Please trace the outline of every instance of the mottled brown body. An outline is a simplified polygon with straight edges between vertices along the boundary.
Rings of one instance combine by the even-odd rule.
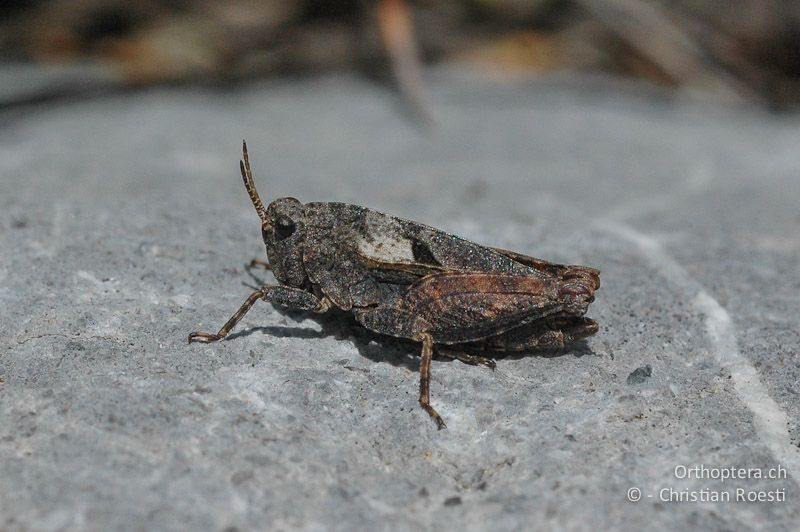
[[[302,203],[293,198],[278,198],[265,209],[254,187],[245,144],[241,168],[246,187],[262,223],[262,234],[271,268],[279,284],[255,291],[217,334],[196,332],[189,335],[189,341],[209,342],[223,339],[258,299],[293,308],[323,312],[333,307],[351,311],[359,323],[378,333],[422,342],[420,370],[420,404],[442,428],[446,425],[429,403],[429,380],[431,360],[435,350],[443,356],[494,368],[493,360],[465,353],[460,350],[521,351],[559,347],[597,332],[597,323],[584,316],[599,286],[599,271],[588,267],[556,264],[510,251],[483,246],[428,226],[358,206],[340,203]]]

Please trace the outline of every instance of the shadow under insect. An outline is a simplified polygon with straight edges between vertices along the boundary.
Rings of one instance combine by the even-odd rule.
[[[338,341],[350,341],[361,356],[374,362],[386,362],[398,367],[404,367],[415,372],[419,370],[419,353],[418,344],[411,340],[383,335],[366,330],[354,318],[351,313],[333,309],[324,314],[318,314],[288,309],[279,305],[271,305],[273,310],[299,325],[310,318],[321,326],[319,330],[300,326],[256,326],[229,334],[226,339],[231,340],[259,333],[272,337],[306,339],[334,338]],[[533,357],[552,358],[571,356],[578,358],[595,355],[588,343],[585,339],[579,339],[562,347],[540,348],[513,352],[493,350],[489,347],[477,345],[453,346],[438,346],[434,352],[434,358],[440,362],[453,362],[458,361],[456,354],[461,353],[480,359],[493,360],[516,360]],[[247,265],[246,271],[260,287],[265,281],[257,277]],[[472,365],[488,365],[479,363],[470,364],[466,359],[460,361]],[[251,284],[244,284],[249,288],[255,288]]]

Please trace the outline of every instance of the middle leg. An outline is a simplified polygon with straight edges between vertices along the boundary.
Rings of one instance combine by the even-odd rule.
[[[419,402],[422,407],[435,421],[439,430],[446,428],[446,424],[436,410],[430,404],[430,370],[433,353],[433,339],[430,334],[425,333],[422,338],[423,342],[420,365],[420,393]]]
[[[266,270],[271,270],[272,268],[270,264],[262,259],[257,258],[253,258],[249,264],[249,267],[252,268],[258,266]]]

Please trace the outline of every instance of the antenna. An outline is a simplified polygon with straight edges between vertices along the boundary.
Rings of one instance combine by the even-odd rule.
[[[240,168],[244,182],[245,187],[254,206],[261,220],[263,225],[270,225],[269,219],[267,213],[256,189],[253,179],[249,159],[246,142],[243,139],[243,161],[240,160]]]

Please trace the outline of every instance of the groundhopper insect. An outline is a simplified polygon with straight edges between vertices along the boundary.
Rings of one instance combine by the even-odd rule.
[[[359,323],[375,333],[421,342],[419,403],[442,429],[446,425],[430,403],[430,368],[434,353],[470,364],[495,368],[494,360],[468,352],[523,352],[560,347],[598,332],[598,323],[584,316],[599,286],[599,271],[589,267],[557,264],[503,249],[483,246],[434,228],[356,205],[328,202],[303,203],[293,198],[279,198],[264,208],[254,183],[245,143],[240,168],[248,194],[260,219],[268,263],[261,263],[272,270],[278,284],[267,285],[252,293],[217,333],[192,332],[188,342],[213,342],[223,339],[259,299],[293,309],[324,312],[334,307],[351,312]]]

